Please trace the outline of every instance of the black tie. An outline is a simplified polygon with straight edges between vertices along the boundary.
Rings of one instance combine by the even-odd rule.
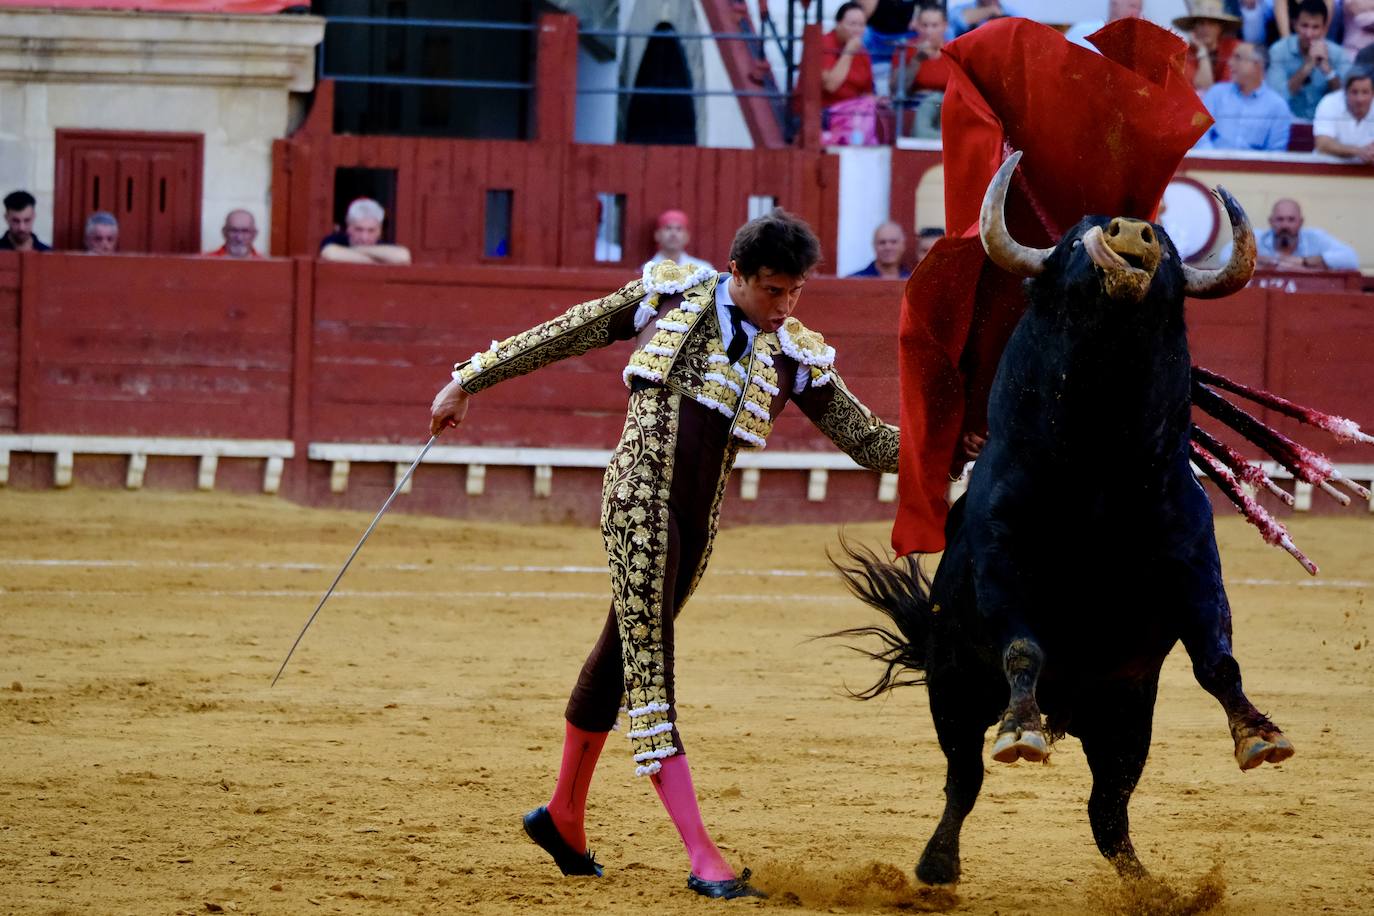
[[[743,355],[748,345],[748,337],[741,324],[745,319],[744,312],[737,306],[731,303],[728,307],[731,321],[732,337],[725,355],[732,365],[737,362]]]

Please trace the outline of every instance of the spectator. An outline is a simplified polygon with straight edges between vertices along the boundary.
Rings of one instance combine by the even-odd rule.
[[[1257,265],[1264,269],[1290,271],[1313,270],[1358,270],[1358,257],[1353,248],[1322,230],[1304,227],[1301,206],[1293,199],[1280,199],[1274,204],[1269,217],[1270,229],[1257,235]],[[1219,255],[1223,263],[1229,258],[1231,247],[1228,243]]]
[[[999,0],[975,0],[952,7],[949,12],[949,19],[956,37],[969,31],[985,22],[995,18],[1020,16],[1022,14]]]
[[[1366,70],[1352,69],[1346,78],[1344,91],[1332,92],[1317,105],[1314,121],[1314,134],[1317,152],[1352,159],[1367,164],[1374,164],[1374,117],[1370,117],[1371,103],[1374,98],[1374,74]]]
[[[0,238],[0,250],[31,251],[50,251],[50,247],[35,236],[32,231],[35,215],[35,199],[28,191],[16,190],[5,196],[3,200],[7,230]]]
[[[1127,18],[1141,18],[1143,7],[1143,0],[1108,0],[1107,15],[1106,20],[1089,20],[1075,24],[1065,34],[1065,39],[1094,51],[1097,48],[1087,41],[1087,37],[1112,22]]]
[[[1271,0],[1273,7],[1273,21],[1278,39],[1289,37],[1294,30],[1296,20],[1302,5],[1301,0]],[[1326,12],[1325,21],[1329,23],[1334,17],[1336,0],[1319,0]]]
[[[253,214],[246,209],[236,209],[230,211],[226,216],[222,231],[224,244],[219,248],[206,254],[209,256],[241,259],[261,257],[252,245],[258,233]]]
[[[873,244],[875,259],[868,266],[848,276],[893,279],[904,279],[910,275],[912,269],[901,262],[906,243],[905,233],[898,223],[891,221],[887,221],[878,226],[874,233]]]
[[[383,264],[411,264],[411,252],[403,246],[381,242],[382,226],[386,213],[380,204],[369,198],[358,198],[351,203],[346,214],[344,231],[332,233],[321,242],[320,258],[324,260],[352,263]]]
[[[1374,0],[1343,0],[1343,46],[1348,53],[1353,56],[1368,47],[1374,46]]]
[[[1216,122],[1197,143],[1198,149],[1228,149],[1274,151],[1287,150],[1293,116],[1282,96],[1264,84],[1264,65],[1262,48],[1246,43],[1240,43],[1233,52],[1230,61],[1231,81],[1214,84],[1203,96],[1203,103]]]
[[[688,216],[682,210],[670,209],[660,214],[657,220],[654,239],[658,247],[656,254],[643,266],[646,268],[662,260],[670,260],[681,266],[699,267],[711,269],[712,265],[706,261],[692,256],[686,252],[686,246],[690,240]]]
[[[1274,18],[1274,0],[1238,0],[1238,14],[1241,21],[1240,39],[1248,43],[1266,46],[1271,43],[1269,36]]]
[[[1368,45],[1356,55],[1353,63],[1353,67],[1366,70],[1374,71],[1374,45]]]
[[[942,227],[924,227],[919,230],[916,244],[915,265],[919,265],[926,257],[937,242],[946,235]]]
[[[118,248],[119,232],[118,222],[114,215],[107,211],[96,211],[87,219],[84,229],[84,249],[85,253],[107,255],[116,253]]]
[[[920,8],[914,23],[916,30],[915,41],[892,58],[892,82],[896,95],[909,95],[922,91],[943,93],[950,75],[950,66],[941,51],[946,38],[948,21],[942,7],[933,5]],[[898,87],[897,83],[904,77],[906,85]]]
[[[866,18],[866,28],[863,35],[864,48],[868,51],[873,72],[876,90],[881,94],[885,92],[890,82],[891,61],[904,43],[914,37],[919,0],[857,0]]]
[[[1269,67],[1266,79],[1269,85],[1287,101],[1294,117],[1309,120],[1313,118],[1317,104],[1326,94],[1338,89],[1350,63],[1348,53],[1339,45],[1332,44],[1324,37],[1328,23],[1326,6],[1322,0],[1300,0],[1294,24],[1295,34],[1282,38],[1271,46]]]
[[[830,145],[872,145],[878,142],[878,103],[875,95],[871,60],[863,45],[863,37],[866,26],[863,8],[853,0],[840,4],[836,12],[834,29],[822,37],[822,101],[826,120],[821,142]]]
[[[1188,33],[1190,42],[1189,52],[1185,59],[1185,74],[1196,90],[1203,93],[1216,83],[1230,80],[1229,59],[1240,41],[1232,33],[1241,23],[1240,18],[1225,12],[1221,0],[1188,0],[1188,15],[1174,19],[1173,23],[1176,28]]]

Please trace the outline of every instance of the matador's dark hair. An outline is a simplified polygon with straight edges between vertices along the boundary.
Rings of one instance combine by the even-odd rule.
[[[820,243],[809,225],[802,219],[780,208],[774,208],[771,212],[748,222],[737,232],[731,245],[729,257],[744,277],[757,275],[763,267],[784,275],[801,276],[810,272],[821,260]]]

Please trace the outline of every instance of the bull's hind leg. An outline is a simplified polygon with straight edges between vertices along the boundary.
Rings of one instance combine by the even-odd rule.
[[[1146,683],[1133,684],[1121,690],[1098,691],[1093,706],[1076,715],[1076,727],[1094,780],[1088,804],[1089,819],[1094,839],[1102,855],[1109,860],[1123,877],[1142,878],[1146,872],[1135,851],[1129,835],[1128,803],[1144,768],[1151,740],[1153,711],[1158,672]]]
[[[933,678],[929,687],[931,712],[940,746],[947,759],[945,790],[946,802],[940,821],[922,853],[916,869],[917,878],[928,884],[950,884],[958,881],[960,874],[959,838],[963,822],[973,808],[983,781],[982,746],[987,725],[996,715],[1001,696],[988,695],[986,685],[964,680],[954,682]]]
[[[1035,695],[1036,686],[1043,663],[1043,652],[1035,641],[1026,636],[1011,641],[1004,654],[1004,669],[1010,689],[1009,704],[1002,717],[992,750],[992,759],[1005,763],[1014,763],[1021,759],[1036,762],[1043,761],[1049,754],[1048,744],[1045,738],[1042,718]]]
[[[1235,757],[1242,770],[1248,770],[1265,763],[1279,763],[1294,755],[1293,745],[1273,722],[1259,711],[1243,692],[1239,665],[1230,652],[1229,631],[1223,638],[1195,653],[1185,637],[1184,643],[1193,661],[1193,671],[1200,685],[1218,699],[1226,713],[1235,748]]]

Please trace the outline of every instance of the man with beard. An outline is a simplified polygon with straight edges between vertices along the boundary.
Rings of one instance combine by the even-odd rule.
[[[1353,248],[1322,230],[1303,226],[1302,207],[1294,200],[1285,198],[1276,201],[1269,217],[1270,229],[1257,235],[1257,266],[1263,269],[1291,271],[1310,270],[1355,270],[1359,268],[1358,256]],[[1230,253],[1229,244],[1220,254],[1223,264]]]

